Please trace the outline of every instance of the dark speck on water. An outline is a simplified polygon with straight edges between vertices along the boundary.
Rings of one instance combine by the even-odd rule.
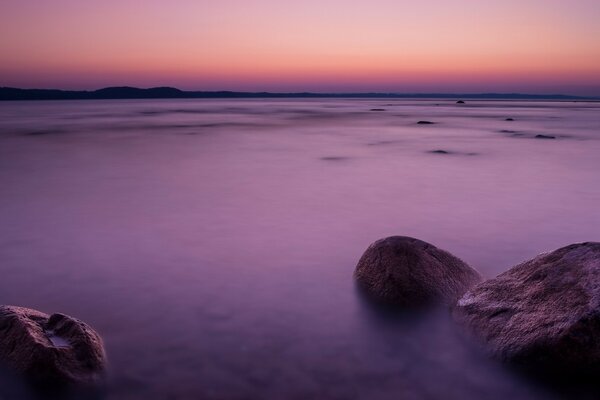
[[[556,137],[551,135],[549,135],[539,134],[534,137],[537,139],[556,139]]]
[[[327,157],[322,157],[319,159],[326,161],[341,161],[349,159],[349,157],[337,156],[325,156]]]
[[[31,136],[35,136],[52,135],[61,134],[66,132],[66,130],[62,129],[36,129],[38,130],[34,130],[26,132],[25,135]]]
[[[427,125],[434,124],[434,122],[423,120],[419,121],[418,120],[417,124],[422,125]]]
[[[429,152],[429,153],[436,154],[450,154],[450,152],[445,150],[432,150],[430,151]]]

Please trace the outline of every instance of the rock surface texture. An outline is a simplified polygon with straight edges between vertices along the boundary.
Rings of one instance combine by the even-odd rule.
[[[93,329],[81,321],[62,314],[52,314],[51,316],[35,310],[12,306],[0,306],[0,362],[37,382],[47,384],[75,384],[88,385],[97,383],[101,380],[106,363],[106,359],[101,338]]]
[[[600,243],[588,242],[569,245],[552,252],[540,255],[515,267],[493,279],[478,285],[468,292],[459,301],[453,314],[486,344],[493,355],[505,361],[527,367],[534,367],[539,370],[572,371],[600,372]]]
[[[371,297],[383,303],[401,306],[418,306],[434,303],[453,305],[470,287],[481,281],[480,274],[462,261],[449,253],[423,241],[414,238],[399,236],[392,236],[375,242],[369,246],[359,261],[354,273],[355,278],[362,289]]]

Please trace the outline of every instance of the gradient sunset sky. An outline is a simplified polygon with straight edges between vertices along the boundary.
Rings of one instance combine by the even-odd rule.
[[[147,0],[0,0],[0,86],[35,88],[94,89],[106,86],[172,86],[190,90],[296,91],[341,92],[371,91],[382,92],[513,92],[600,95],[600,0],[428,0],[412,1],[390,0],[317,0],[294,1],[270,0],[189,0],[169,1]]]

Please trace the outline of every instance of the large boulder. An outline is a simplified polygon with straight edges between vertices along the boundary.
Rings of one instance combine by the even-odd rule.
[[[414,238],[401,236],[394,236],[379,240],[370,245],[360,259],[354,273],[355,278],[362,289],[371,297],[383,303],[400,306],[418,306],[436,303],[452,305],[472,286],[481,281],[480,274],[455,256],[428,243]]]
[[[55,314],[49,315],[35,310],[12,306],[0,306],[0,362],[38,383],[45,384],[73,384],[88,385],[98,383],[102,378],[106,363],[106,359],[101,338],[93,329],[81,321],[62,314]]]
[[[538,371],[600,371],[600,243],[589,242],[570,245],[549,253],[540,255],[515,267],[493,279],[478,285],[468,292],[458,301],[454,314],[478,337],[486,344],[491,353],[502,360]]]

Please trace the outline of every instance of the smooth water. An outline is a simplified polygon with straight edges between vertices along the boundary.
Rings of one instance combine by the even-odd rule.
[[[396,234],[418,237],[458,255],[488,278],[540,253],[578,241],[600,240],[600,103],[467,101],[463,106],[446,100],[191,100],[0,102],[0,303],[69,314],[88,322],[103,335],[110,362],[106,399],[544,399],[575,397],[528,379],[488,359],[452,322],[444,309],[414,315],[384,316],[364,301],[354,287],[352,272],[361,253],[376,239]],[[4,398],[24,398],[26,390],[13,380],[3,377]],[[433,121],[433,125],[417,125],[420,120]],[[540,133],[556,139],[534,138]]]

